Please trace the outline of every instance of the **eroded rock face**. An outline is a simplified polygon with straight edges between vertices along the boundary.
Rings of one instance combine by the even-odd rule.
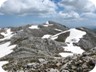
[[[83,29],[78,28],[81,30],[86,31],[86,35],[81,39],[80,40],[78,44],[79,46],[85,50],[88,50],[94,47],[96,47],[96,33],[91,30],[90,30],[86,28],[81,28]]]
[[[7,56],[4,57],[4,59],[8,59],[6,58],[10,59],[14,59],[25,58],[29,57],[29,58],[33,57],[31,58],[37,58],[37,59],[41,57],[42,58],[43,57],[47,57],[45,58],[50,57],[52,57],[50,58],[57,56],[58,58],[59,54],[57,54],[64,51],[62,47],[60,46],[65,45],[67,44],[57,42],[49,39],[42,39],[38,37],[32,37],[26,38],[26,35],[24,39],[22,36],[22,38],[18,36],[18,38],[12,39],[12,44],[16,43],[17,44],[18,44],[16,48],[14,50],[14,52],[13,52]]]

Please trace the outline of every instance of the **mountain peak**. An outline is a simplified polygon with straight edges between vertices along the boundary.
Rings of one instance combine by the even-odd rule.
[[[76,72],[80,71],[81,72],[88,72],[94,67],[95,63],[93,63],[93,60],[96,59],[96,49],[93,48],[96,47],[96,33],[92,32],[90,29],[82,28],[70,28],[70,29],[62,24],[60,24],[56,22],[51,21],[47,21],[47,22],[41,25],[35,25],[37,24],[31,25],[29,25],[18,27],[4,28],[0,29],[0,60],[3,61],[8,61],[8,63],[3,66],[3,69],[7,70],[9,72],[19,72],[23,70],[23,72],[35,72],[33,71],[40,72],[60,72],[65,70],[66,68],[68,72],[71,71]],[[79,66],[77,67],[81,67],[79,69],[75,66],[77,66],[77,62]],[[2,68],[0,65],[0,69]],[[71,64],[70,62],[71,60]],[[79,64],[80,62],[80,66]],[[90,50],[91,49],[93,50]],[[81,55],[78,55],[79,54]],[[87,60],[89,61],[86,61]],[[70,68],[71,67],[73,68]]]

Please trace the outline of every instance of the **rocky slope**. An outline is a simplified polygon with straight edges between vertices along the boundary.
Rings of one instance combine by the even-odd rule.
[[[92,70],[95,66],[96,62],[96,33],[86,28],[71,28],[71,29],[65,26],[55,22],[50,21],[46,22],[46,23],[38,25],[32,24],[34,25],[29,25],[18,27],[14,27],[4,28],[0,29],[0,60],[2,63],[1,67],[2,66],[0,69],[3,68],[2,71],[3,72],[41,72],[88,72]],[[4,61],[4,65],[3,63]]]

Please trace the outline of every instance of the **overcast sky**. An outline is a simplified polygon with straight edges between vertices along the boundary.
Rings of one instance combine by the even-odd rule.
[[[92,27],[96,27],[96,0],[0,0],[0,27],[13,26],[18,26],[26,24],[39,23],[43,23],[49,20],[50,20],[62,23],[63,24],[71,27],[80,26]]]

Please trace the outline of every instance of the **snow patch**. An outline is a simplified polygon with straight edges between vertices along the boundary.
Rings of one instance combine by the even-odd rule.
[[[54,30],[58,31],[62,31],[63,30],[57,29]]]
[[[66,38],[65,42],[67,45],[68,46],[63,46],[64,50],[64,51],[68,51],[72,52],[71,56],[73,54],[81,54],[85,51],[78,46],[74,46],[73,42],[74,43],[78,43],[79,42],[81,38],[83,38],[84,35],[86,35],[86,32],[73,28],[65,31],[63,31],[55,35],[51,36],[52,41],[53,40],[57,39],[60,34],[63,34],[67,32],[70,32],[70,35]],[[68,54],[64,53],[58,53],[63,57],[70,55],[69,53]],[[66,55],[65,56],[65,54],[66,54]]]
[[[1,34],[5,37],[10,35],[11,33],[12,35],[11,29],[6,29],[6,32],[2,32]]]
[[[42,26],[46,27],[53,26],[53,24],[45,24]]]
[[[52,35],[47,34],[43,36],[42,39],[46,39],[45,38],[47,39],[51,37]]]
[[[0,63],[0,72],[8,72],[4,70],[3,69],[2,67],[3,65],[9,63],[7,61],[3,61],[1,62]]]
[[[1,32],[1,36],[2,35],[5,37],[1,39],[0,40],[0,41],[7,40],[5,39],[9,39],[15,34],[11,34],[13,33],[10,28],[5,30],[7,31],[5,32]]]
[[[72,53],[58,53],[63,57],[72,56],[74,54]]]
[[[33,25],[28,28],[32,29],[39,29],[38,25]]]
[[[10,54],[10,53],[14,51],[12,49],[16,47],[16,45],[9,45],[12,43],[9,42],[7,42],[3,44],[0,44],[0,58],[5,56],[6,55]],[[8,72],[4,70],[3,70],[2,66],[7,63],[9,63],[7,61],[4,61],[0,62],[0,72]]]
[[[71,42],[70,44],[66,44],[69,46],[65,46],[63,47],[65,51],[71,51],[73,53],[77,54],[81,54],[85,51],[78,46],[74,46]]]
[[[14,51],[12,49],[16,47],[16,45],[14,45],[8,46],[12,43],[9,42],[7,42],[3,44],[0,44],[0,58],[12,52]]]
[[[70,35],[66,38],[65,42],[67,45],[68,46],[63,46],[64,50],[66,51],[70,51],[74,54],[81,54],[85,51],[78,46],[74,46],[73,43],[78,43],[81,38],[83,38],[84,35],[86,35],[86,32],[78,30],[74,28],[75,29],[70,29],[69,32],[70,30]],[[65,57],[65,55],[63,53],[59,55],[63,56],[61,57]],[[68,56],[67,54],[66,56]]]
[[[65,42],[76,43],[78,43],[81,37],[82,38],[85,34],[86,36],[86,32],[79,30],[78,30],[74,28],[69,30],[70,32],[69,38],[68,36]]]
[[[89,71],[92,72],[96,72],[96,64],[94,68],[92,69],[94,70]]]

